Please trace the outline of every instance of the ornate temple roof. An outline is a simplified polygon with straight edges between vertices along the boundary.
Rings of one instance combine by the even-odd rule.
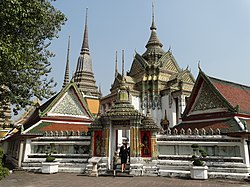
[[[149,57],[153,57],[157,56],[157,58],[159,58],[166,52],[162,49],[163,45],[158,38],[156,31],[157,28],[156,27],[154,17],[154,6],[152,3],[152,24],[150,28],[151,32],[150,38],[149,39],[145,47],[147,48],[146,52],[142,55],[146,60],[150,61],[151,58]]]
[[[159,130],[159,128],[156,124],[152,118],[151,114],[148,112],[147,113],[147,114],[142,121],[142,128],[146,129],[150,129],[153,130],[153,129],[155,130]]]
[[[81,50],[80,55],[78,58],[77,66],[75,74],[73,79],[84,96],[90,96],[99,98],[101,95],[96,84],[95,77],[94,79],[94,74],[92,68],[92,59],[90,55],[89,49],[88,36],[87,14],[87,10],[86,12],[86,16],[84,34],[83,41]]]
[[[122,79],[118,93],[118,95],[116,103],[111,108],[105,115],[109,117],[111,116],[114,117],[121,117],[138,116],[142,116],[142,114],[138,112],[138,111],[134,109],[134,107],[130,102],[130,97],[128,88],[126,86],[124,73],[122,73]]]
[[[73,81],[65,86],[61,91],[46,102],[42,105],[37,107],[33,112],[23,123],[24,133],[29,134],[34,132],[38,133],[42,133],[42,131],[46,131],[50,129],[49,131],[57,131],[61,130],[62,131],[72,129],[70,130],[80,131],[85,130],[93,120],[93,117],[87,106],[87,104],[85,100]]]
[[[214,86],[227,101],[234,107],[240,106],[239,107],[239,113],[243,113],[250,114],[250,87],[248,86],[243,85],[226,81],[211,77],[209,77],[209,79]]]
[[[204,72],[200,70],[198,77],[192,92],[187,106],[184,111],[181,124],[177,125],[176,128],[185,128],[183,129],[192,128],[190,129],[199,128],[211,128],[213,129],[220,128],[222,132],[228,132],[243,131],[250,130],[250,87],[227,81],[207,76]]]

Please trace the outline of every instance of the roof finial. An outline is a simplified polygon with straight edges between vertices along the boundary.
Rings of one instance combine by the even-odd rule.
[[[124,77],[124,50],[122,50],[122,77]]]
[[[198,62],[198,68],[201,72],[200,60]]]
[[[70,47],[70,35],[68,38],[68,44],[67,55],[66,66],[64,79],[63,86],[61,87],[65,87],[69,82],[69,61]]]
[[[115,66],[115,77],[117,77],[118,73],[118,53],[116,49],[116,53]]]
[[[154,3],[152,0],[152,24],[150,28],[152,30],[156,30],[157,29],[155,25],[154,11]]]
[[[82,54],[86,53],[89,54],[89,50],[88,37],[88,26],[87,22],[88,18],[88,8],[86,8],[86,13],[85,24],[84,35],[83,42],[82,46],[81,53]]]

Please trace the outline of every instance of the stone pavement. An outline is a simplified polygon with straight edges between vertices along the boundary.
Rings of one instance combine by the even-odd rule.
[[[225,180],[219,179],[199,180],[183,179],[163,177],[113,177],[109,176],[105,177],[92,177],[84,176],[74,173],[68,173],[46,174],[37,173],[25,172],[18,171],[11,174],[6,178],[0,181],[0,187],[70,187],[104,187],[108,186],[123,187],[176,187],[224,187],[250,187],[250,182],[242,181]]]

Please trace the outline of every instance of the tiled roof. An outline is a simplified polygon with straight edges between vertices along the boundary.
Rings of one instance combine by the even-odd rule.
[[[84,118],[77,117],[65,116],[45,116],[47,117],[42,117],[41,120],[47,120],[60,121],[75,122],[79,122],[90,123],[94,120],[87,118],[88,119]]]
[[[190,123],[182,123],[176,126],[174,127],[178,129],[182,129],[182,128],[186,130],[190,128],[192,130],[196,129],[194,128],[200,129],[205,128],[203,129],[209,130],[210,128],[214,130],[218,129],[216,128],[220,129],[221,132],[228,132],[241,130],[239,126],[233,118],[230,118],[230,119],[214,121],[203,122],[199,122],[195,121]]]
[[[43,122],[36,127],[29,131],[29,133],[42,133],[46,131],[59,131],[57,132],[64,131],[70,131],[68,132],[74,131],[87,132],[88,130],[88,125],[78,124],[61,123],[44,122]]]
[[[212,83],[216,88],[225,98],[231,105],[235,107],[238,105],[239,105],[239,112],[241,113],[245,113],[250,114],[250,87],[234,83],[217,79],[215,78],[209,77]]]

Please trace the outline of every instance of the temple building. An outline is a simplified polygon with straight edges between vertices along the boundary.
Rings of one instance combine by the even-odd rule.
[[[122,73],[118,72],[117,54],[116,63],[115,77],[109,94],[103,97],[97,87],[93,72],[88,40],[87,11],[82,45],[75,72],[72,78],[69,77],[69,66],[70,38],[68,45],[64,81],[60,91],[43,104],[36,100],[32,106],[6,135],[1,139],[1,143],[7,156],[7,160],[12,162],[16,166],[25,170],[40,171],[49,149],[55,150],[52,154],[59,163],[59,172],[67,172],[107,174],[113,166],[112,159],[115,151],[119,151],[121,144],[125,143],[129,148],[127,173],[132,175],[167,176],[189,177],[193,151],[190,145],[197,144],[208,153],[204,160],[209,168],[208,173],[210,178],[225,177],[240,178],[248,176],[250,171],[250,158],[249,154],[250,146],[250,87],[222,80],[208,76],[199,68],[199,75],[195,81],[189,69],[180,69],[170,49],[166,52],[157,35],[153,6],[152,17],[151,34],[146,45],[146,50],[142,55],[136,52],[129,71],[125,75],[124,64],[124,50],[122,54]]]
[[[208,76],[200,69],[200,71],[188,104],[183,114],[182,122],[175,127],[181,129],[206,129],[206,130],[219,128],[222,133],[227,133],[250,136],[248,132],[250,129],[250,87],[243,85],[231,82]]]
[[[93,120],[93,117],[87,106],[87,104],[74,82],[71,82],[58,93],[42,105],[34,105],[30,110],[13,130],[9,132],[9,134],[2,139],[2,143],[7,154],[7,158],[11,163],[20,168],[21,167],[30,170],[35,170],[40,163],[44,161],[49,147],[53,144],[56,150],[53,155],[63,163],[67,162],[69,159],[74,160],[74,163],[82,163],[84,159],[87,160],[89,156],[89,152],[90,140],[88,132],[88,128]],[[81,161],[77,161],[77,158],[81,158]]]
[[[158,37],[156,31],[156,26],[154,18],[154,7],[153,10],[152,17],[151,34],[146,46],[146,50],[142,55],[136,52],[130,69],[124,77],[125,85],[129,88],[131,96],[131,102],[135,109],[146,115],[149,112],[158,127],[165,126],[173,127],[181,121],[181,115],[183,112],[193,87],[195,80],[189,69],[181,69],[177,63],[170,49],[166,51],[162,48],[163,46]],[[116,67],[115,78],[111,87],[109,94],[101,98],[101,112],[104,113],[110,110],[116,101],[119,88],[122,82],[122,76]],[[116,61],[116,66],[117,68],[117,59]]]
[[[123,72],[120,86],[118,89],[117,98],[115,103],[110,110],[103,114],[99,115],[91,125],[90,129],[92,136],[92,148],[91,146],[92,153],[91,155],[95,157],[102,157],[107,159],[107,165],[109,169],[111,169],[112,161],[113,156],[115,151],[119,151],[121,143],[126,143],[130,150],[129,159],[132,163],[137,163],[139,158],[145,157],[148,158],[157,158],[156,135],[159,130],[159,128],[153,120],[149,112],[145,115],[134,108],[134,107],[131,103],[131,96],[130,92],[129,87],[126,86],[124,72]],[[123,131],[125,134],[119,133]]]

